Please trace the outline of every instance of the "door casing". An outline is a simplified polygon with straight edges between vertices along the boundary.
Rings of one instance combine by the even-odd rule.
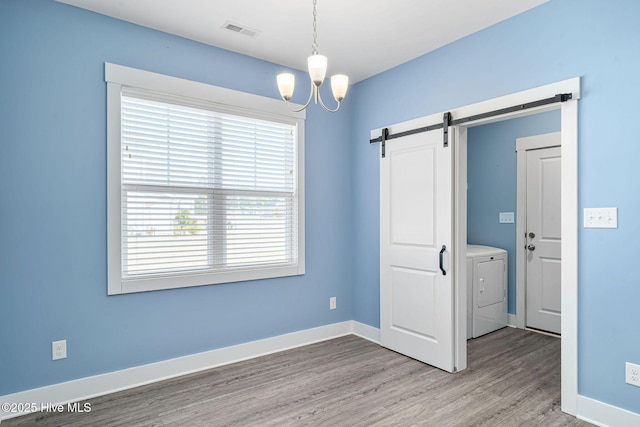
[[[461,291],[466,285],[466,242],[467,204],[466,200],[467,178],[466,162],[467,142],[467,128],[476,126],[558,109],[561,111],[561,193],[562,197],[561,208],[562,245],[561,256],[563,261],[561,277],[561,317],[562,321],[561,336],[561,405],[562,411],[572,415],[577,415],[578,387],[578,183],[578,102],[580,97],[580,77],[566,80],[463,107],[452,111],[453,118],[469,116],[547,98],[560,93],[572,93],[572,99],[563,103],[540,107],[469,123],[455,128],[457,151],[454,168],[455,172],[454,182],[456,195],[454,222],[457,246],[455,262],[455,287]],[[458,305],[456,309],[459,314],[457,318],[466,316],[466,308]],[[459,321],[455,328],[466,330],[466,324],[461,325]],[[464,349],[466,359],[466,342]]]

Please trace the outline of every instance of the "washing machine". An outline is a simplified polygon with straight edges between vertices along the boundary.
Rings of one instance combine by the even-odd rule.
[[[507,282],[507,251],[499,248],[477,245],[467,245],[467,287],[468,291],[467,306],[467,339],[475,338],[507,326]]]

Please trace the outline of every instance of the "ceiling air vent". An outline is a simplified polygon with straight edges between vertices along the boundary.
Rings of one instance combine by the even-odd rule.
[[[245,35],[249,37],[255,37],[259,35],[260,31],[253,29],[247,27],[230,21],[228,21],[221,27],[224,29],[237,33]]]

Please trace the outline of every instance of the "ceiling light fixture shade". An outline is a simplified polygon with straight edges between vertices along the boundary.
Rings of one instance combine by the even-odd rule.
[[[322,84],[326,76],[327,66],[328,61],[326,56],[318,54],[317,35],[317,0],[313,0],[313,36],[312,53],[307,60],[309,75],[312,83],[309,97],[305,105],[299,109],[293,109],[289,102],[293,95],[295,84],[295,76],[290,73],[282,73],[277,76],[277,83],[280,94],[287,106],[291,111],[298,112],[305,109],[309,106],[312,99],[323,107],[327,112],[336,112],[340,108],[341,102],[345,97],[347,92],[349,79],[347,75],[339,74],[331,76],[331,87],[334,98],[337,102],[336,109],[331,109],[326,107],[320,95],[319,88]]]
[[[286,101],[290,100],[293,94],[295,85],[295,75],[290,73],[282,73],[277,76],[277,83],[281,97]]]
[[[307,61],[308,65],[308,70],[311,80],[316,86],[320,86],[323,82],[325,78],[326,74],[327,66],[327,57],[319,54],[315,54],[308,57]]]
[[[341,102],[345,97],[348,89],[348,85],[349,79],[347,75],[341,74],[336,74],[331,77],[331,86],[334,98],[337,102]]]

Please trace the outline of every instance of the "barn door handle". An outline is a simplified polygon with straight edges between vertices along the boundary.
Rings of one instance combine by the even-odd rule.
[[[447,246],[443,245],[439,253],[439,267],[442,272],[443,275],[446,275],[446,271],[444,270],[443,263],[444,253],[446,249],[446,247]]]

